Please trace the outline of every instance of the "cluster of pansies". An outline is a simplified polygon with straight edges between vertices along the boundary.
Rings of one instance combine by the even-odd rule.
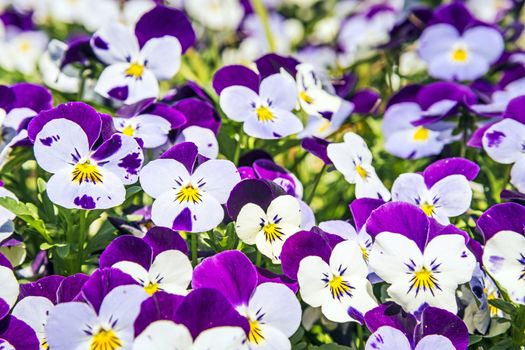
[[[525,9],[522,1],[510,0],[126,0],[0,0],[0,345],[0,350],[412,350],[523,349],[525,345]]]

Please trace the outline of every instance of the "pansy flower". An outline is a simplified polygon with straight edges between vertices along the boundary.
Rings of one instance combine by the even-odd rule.
[[[0,320],[0,348],[7,350],[30,349],[39,349],[39,342],[34,330],[29,325],[13,316],[9,315]]]
[[[66,277],[55,275],[46,276],[34,282],[23,284],[20,287],[20,299],[14,308],[12,314],[19,320],[23,321],[33,329],[40,342],[40,349],[44,350],[48,348],[47,339],[45,328],[50,313],[56,304],[73,301],[79,294],[84,283],[88,280],[88,276],[80,273]]]
[[[281,250],[284,243],[290,236],[300,230],[299,226],[301,222],[301,208],[298,200],[292,196],[288,195],[283,195],[273,198],[271,191],[258,192],[253,201],[248,197],[248,193],[253,193],[251,187],[253,183],[266,189],[264,181],[259,184],[257,180],[244,180],[237,185],[232,191],[228,203],[228,207],[230,215],[235,222],[236,232],[240,240],[247,244],[251,245],[255,244],[260,252],[271,259],[277,265],[280,261]],[[237,204],[238,210],[232,210],[232,204],[238,197],[243,197],[244,202],[241,207]]]
[[[469,181],[472,181],[477,175],[480,167],[476,164],[464,158],[446,158],[433,163],[426,168],[421,174],[417,173],[408,173],[400,175],[394,182],[392,188],[392,200],[406,202],[419,206],[424,211],[427,216],[435,218],[439,223],[445,225],[450,222],[449,217],[453,217],[458,216],[466,212],[470,207],[472,196],[472,191]]]
[[[195,289],[204,288],[214,288],[223,294],[230,302],[237,312],[248,320],[250,328],[247,338],[247,348],[252,349],[291,349],[289,338],[299,327],[301,316],[301,307],[294,293],[285,285],[278,283],[260,283],[256,268],[244,254],[238,251],[225,251],[202,261],[195,269],[192,284]]]
[[[3,287],[0,294],[0,319],[4,317],[9,313],[11,309],[15,304],[17,300],[20,290],[19,285],[14,273],[12,265],[9,261],[4,255],[0,254],[0,282]]]
[[[47,336],[47,341],[49,348],[59,350],[70,350],[71,348],[100,350],[105,349],[131,349],[134,337],[134,331],[133,324],[140,311],[140,305],[148,296],[142,287],[134,285],[117,286],[105,296],[99,308],[87,303],[75,301],[63,303],[55,306],[51,311],[45,328]]]
[[[431,25],[424,30],[420,38],[418,51],[421,58],[427,63],[429,74],[435,78],[451,80],[473,80],[483,76],[502,54],[504,49],[504,40],[502,35],[498,30],[477,21],[460,1],[449,5],[444,5],[436,10]]]
[[[160,90],[158,80],[166,80],[172,78],[180,67],[181,54],[195,42],[195,34],[185,14],[178,10],[165,7],[159,5],[141,17],[136,26],[134,32],[122,25],[114,23],[102,28],[94,34],[91,40],[91,45],[98,58],[109,66],[101,73],[94,91],[107,98],[113,98],[128,104],[134,103],[144,99],[158,96]]]
[[[518,303],[525,304],[525,239],[524,235],[525,229],[525,207],[516,203],[504,203],[495,205],[486,211],[477,221],[477,226],[482,233],[486,242],[483,252],[483,264],[489,273],[507,290],[508,294],[512,300]]]
[[[245,165],[239,167],[239,171],[242,179],[264,179],[269,180],[279,185],[286,193],[295,197],[299,202],[301,213],[301,220],[300,229],[309,229],[315,225],[315,216],[312,209],[302,199],[304,190],[303,185],[295,175],[286,169],[280,166],[270,159],[266,158],[266,152],[261,152],[255,150],[242,155],[238,164],[251,164],[251,166]],[[258,159],[253,160],[254,157]]]
[[[365,316],[366,327],[372,332],[365,346],[365,350],[387,350],[391,349],[402,350],[422,350],[426,349],[453,350],[466,350],[469,344],[469,333],[463,321],[452,313],[436,307],[427,307],[423,310],[419,323],[413,315],[402,313],[399,307],[390,303],[386,303],[368,312]]]
[[[336,169],[344,175],[346,181],[355,185],[355,190],[356,198],[378,198],[386,201],[390,199],[390,194],[377,175],[372,164],[372,154],[363,138],[353,132],[349,132],[344,135],[344,142],[340,143],[333,143],[327,146],[327,153],[328,157],[333,163]]]
[[[115,134],[106,139],[100,146],[96,147],[95,143],[104,131],[102,117],[92,107],[80,102],[72,102],[60,105],[56,108],[42,112],[31,121],[28,130],[29,137],[34,143],[34,149],[35,157],[40,167],[53,174],[47,184],[47,193],[52,202],[67,208],[94,209],[107,209],[121,204],[125,198],[125,185],[136,183],[143,159],[142,149],[134,138],[125,135]]]
[[[482,129],[483,134],[481,141],[483,148],[492,159],[499,163],[506,164],[513,164],[510,175],[510,182],[517,188],[519,192],[525,193],[525,116],[522,111],[523,106],[525,102],[525,97],[521,96],[511,101],[508,106],[503,119],[491,125],[486,129]]]
[[[302,299],[308,304],[314,307],[321,307],[322,312],[330,321],[339,322],[360,321],[358,314],[362,315],[377,305],[372,293],[371,284],[367,279],[368,269],[361,249],[356,241],[346,241],[340,243],[333,248],[328,263],[318,256],[307,256],[301,260],[297,275]]]
[[[231,190],[240,180],[238,171],[234,164],[227,160],[208,160],[197,166],[197,147],[191,143],[182,143],[172,147],[159,158],[147,164],[140,173],[140,183],[146,193],[155,198],[152,208],[152,220],[157,225],[174,229],[192,232],[203,232],[214,228],[221,223],[224,217],[224,211],[221,205],[226,203]]]
[[[403,88],[390,100],[385,113],[382,125],[382,129],[385,140],[385,149],[390,153],[396,156],[407,159],[416,159],[439,154],[445,146],[456,140],[452,133],[456,127],[456,123],[447,121],[442,119],[457,114],[459,109],[476,101],[474,93],[467,87],[451,82],[436,82],[425,86],[409,85]]]
[[[117,115],[113,120],[114,127],[119,132],[126,135],[141,139],[144,148],[156,148],[165,145],[168,141],[169,135],[172,129],[175,129],[183,125],[186,121],[186,117],[180,112],[163,103],[155,103],[153,99],[148,99],[139,102],[131,106],[125,106],[117,111]]]
[[[249,326],[249,322],[235,310],[226,297],[222,295],[220,291],[208,288],[200,288],[192,291],[185,297],[167,294],[160,292],[147,299],[142,303],[139,317],[135,320],[135,332],[136,336],[132,350],[157,349],[203,350],[207,349],[228,350],[246,349],[245,341]]]
[[[439,307],[454,313],[458,311],[455,295],[458,285],[468,282],[471,278],[476,264],[476,260],[465,244],[469,236],[452,225],[442,226],[425,214],[422,210],[415,206],[407,203],[394,202],[385,204],[372,212],[367,222],[367,230],[374,238],[374,243],[369,258],[369,264],[377,275],[391,285],[387,290],[389,296],[407,312],[418,312],[423,305]]]
[[[220,95],[220,105],[227,117],[235,121],[243,123],[243,129],[245,133],[251,136],[263,139],[277,139],[297,133],[303,129],[301,121],[291,112],[295,107],[297,102],[297,89],[294,79],[287,73],[276,73],[264,78],[259,82],[259,76],[248,68],[237,66],[230,66],[221,69],[214,77],[214,87]],[[244,75],[243,81],[235,81],[230,77],[238,74]]]
[[[170,229],[162,227],[154,227],[148,231],[143,239],[129,235],[119,237],[109,244],[100,257],[100,268],[112,267],[120,270],[130,275],[141,285],[148,294],[152,295],[158,291],[163,291],[174,294],[185,295],[190,281],[191,281],[192,267],[187,255],[187,245],[180,235]]]

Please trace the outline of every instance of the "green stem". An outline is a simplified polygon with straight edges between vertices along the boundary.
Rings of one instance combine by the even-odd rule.
[[[262,255],[260,251],[258,249],[257,252],[255,265],[259,267],[261,267],[262,259]]]
[[[197,233],[187,233],[190,235],[191,241],[191,253],[192,263],[194,267],[198,264],[198,239]]]
[[[363,327],[359,324],[357,324],[357,344],[358,349],[364,349],[363,332]]]
[[[255,11],[261,20],[267,41],[268,41],[269,48],[271,52],[275,52],[276,48],[275,41],[272,34],[269,22],[268,13],[264,5],[262,0],[251,0],[252,4]]]
[[[86,210],[79,210],[79,225],[78,258],[77,256],[78,264],[78,269],[81,273],[82,266],[85,259],[84,254],[84,245],[87,239],[88,235],[89,226],[87,223],[87,217],[90,211]]]
[[[313,199],[315,195],[316,190],[320,182],[321,178],[324,173],[326,168],[326,164],[324,164],[322,168],[318,174],[317,174],[315,179],[314,180],[313,186],[309,196],[306,201],[307,204],[310,204]]]

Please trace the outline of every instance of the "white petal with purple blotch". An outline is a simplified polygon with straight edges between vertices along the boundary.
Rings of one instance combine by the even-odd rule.
[[[524,156],[525,132],[525,125],[515,120],[508,118],[506,118],[501,121],[491,126],[484,134],[482,140],[484,150],[486,151],[491,158],[500,163],[507,164],[515,162]]]
[[[45,124],[41,131],[37,134],[34,145],[34,149],[35,157],[40,167],[49,172],[53,173],[61,170],[66,166],[75,164],[80,158],[84,157],[88,154],[89,150],[88,138],[83,130],[78,124],[66,119],[54,119]]]
[[[156,98],[159,94],[159,85],[157,79],[151,70],[145,67],[137,68],[141,71],[134,73],[129,73],[133,68],[134,63],[116,63],[107,67],[100,76],[94,89],[95,92],[106,98],[115,98],[127,104],[132,104],[148,98]]]
[[[122,182],[127,185],[135,183],[138,178],[139,171],[143,163],[144,157],[142,149],[136,140],[132,137],[125,135],[114,135],[111,139],[112,143],[117,144],[118,148],[113,149],[109,145],[110,152],[97,159],[97,163],[104,169],[111,172],[119,177]]]
[[[93,209],[106,209],[114,207],[123,203],[126,192],[122,180],[113,173],[101,167],[95,166],[97,170],[93,170],[92,174],[98,179],[94,182],[88,179],[80,180],[75,175],[75,166],[68,166],[57,172],[51,177],[47,184],[47,193],[51,201],[56,204],[71,209],[79,208],[88,210]]]
[[[511,231],[501,231],[488,240],[485,246],[483,254],[483,263],[488,272],[505,288],[513,301],[525,304],[525,238],[522,234]]]
[[[113,64],[119,62],[127,62],[131,57],[135,57],[139,50],[139,45],[137,39],[132,31],[128,28],[120,24],[113,23],[102,28],[94,34],[91,41],[91,45],[97,57],[107,64]]]

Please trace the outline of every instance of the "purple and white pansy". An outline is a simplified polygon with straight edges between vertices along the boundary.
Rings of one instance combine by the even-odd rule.
[[[129,136],[118,134],[108,136],[106,130],[105,117],[97,112],[92,107],[80,102],[65,103],[53,109],[42,112],[30,122],[28,129],[29,138],[34,142],[34,149],[35,157],[40,167],[53,174],[47,184],[47,193],[52,202],[66,208],[95,209],[106,209],[119,205],[124,201],[126,192],[124,185],[136,183],[143,160],[143,151],[135,139]],[[96,142],[102,137],[103,142],[97,147]]]
[[[283,284],[270,282],[259,281],[257,270],[251,262],[242,252],[234,251],[226,251],[206,259],[195,269],[192,284],[195,289],[204,288],[213,288],[221,292],[230,302],[237,312],[248,320],[250,328],[246,340],[247,349],[292,349],[288,338],[299,328],[301,317],[301,307],[293,291]]]
[[[422,173],[413,173],[401,174],[394,182],[392,189],[392,200],[410,203],[420,207],[427,216],[435,218],[441,224],[445,225],[450,223],[449,217],[459,216],[464,213],[470,208],[472,196],[472,190],[469,183],[476,177],[479,171],[479,166],[471,161],[463,158],[446,158],[430,164]]]
[[[150,296],[159,291],[180,295],[185,295],[191,280],[192,270],[191,263],[187,256],[187,245],[180,235],[168,228],[160,227],[154,227],[146,233],[144,239],[128,235],[119,237],[112,242],[100,256],[100,268],[109,267],[118,269],[128,274],[136,280]]]
[[[338,244],[333,248],[328,263],[318,256],[307,256],[301,260],[297,274],[302,299],[312,307],[321,307],[323,315],[332,321],[337,322],[361,321],[364,314],[378,304],[373,296],[371,283],[367,280],[368,268],[363,256],[363,252],[357,242],[349,240]]]
[[[101,73],[94,91],[107,98],[113,98],[127,104],[131,104],[147,98],[157,98],[159,94],[159,80],[166,80],[172,78],[180,68],[181,55],[195,42],[195,34],[185,14],[181,11],[159,5],[141,17],[135,28],[135,32],[120,24],[114,23],[102,28],[95,33],[91,40],[91,45],[97,57],[109,66]]]
[[[140,183],[145,192],[154,198],[152,209],[152,220],[156,225],[191,232],[204,232],[212,229],[221,223],[224,217],[224,210],[221,204],[225,204],[232,189],[240,180],[239,172],[233,163],[227,160],[207,160],[199,165],[197,146],[188,142],[175,145],[158,159],[147,164],[140,173]]]
[[[469,343],[469,334],[467,328],[459,317],[452,313],[442,309],[433,307],[427,307],[423,310],[419,321],[412,314],[403,314],[395,304],[386,303],[368,312],[365,316],[365,322],[367,327],[372,333],[365,346],[365,350],[423,350],[427,349],[452,350],[466,350]]]
[[[407,159],[416,159],[439,154],[445,146],[456,140],[456,136],[452,135],[457,123],[443,120],[458,113],[458,109],[476,101],[475,95],[469,88],[462,85],[450,82],[436,82],[425,86],[415,85],[409,85],[398,91],[389,102],[383,120],[382,129],[385,140],[385,149],[390,153],[396,156]]]
[[[469,250],[466,245],[468,238],[467,234],[451,225],[443,226],[427,216],[420,208],[408,203],[393,202],[385,204],[372,212],[367,222],[367,232],[374,237],[374,243],[369,258],[369,264],[375,273],[390,285],[387,291],[389,296],[407,312],[419,312],[424,305],[435,306],[456,313],[457,305],[455,294],[458,285],[469,282],[473,274],[476,263],[475,257]]]
[[[108,292],[98,307],[85,302],[74,301],[58,304],[51,311],[45,329],[49,348],[60,350],[70,350],[72,346],[78,349],[91,349],[95,350],[112,349],[132,349],[134,334],[133,324],[139,314],[141,304],[149,296],[140,286],[132,285],[120,285]]]
[[[304,129],[298,117],[293,114],[292,110],[296,107],[298,95],[295,81],[288,73],[277,73],[261,79],[256,73],[247,68],[238,66],[229,66],[216,73],[214,85],[220,96],[220,105],[227,117],[235,121],[243,123],[243,130],[247,135],[263,139],[276,139],[295,134]],[[236,74],[244,74],[244,81],[240,82],[230,77]]]
[[[386,201],[390,200],[390,193],[378,177],[372,164],[373,156],[366,143],[362,137],[352,132],[347,132],[344,136],[344,142],[340,143],[333,143],[328,145],[327,150],[328,157],[333,163],[336,169],[343,174],[346,181],[355,185],[356,198],[375,198],[382,199]]]
[[[513,301],[521,304],[525,304],[525,239],[524,235],[525,223],[525,207],[516,203],[502,203],[494,206],[487,210],[477,221],[477,226],[483,235],[486,242],[483,252],[483,264],[490,275],[498,281],[507,292],[509,296]]]
[[[487,73],[491,65],[496,62],[503,52],[504,48],[504,39],[501,33],[495,28],[484,24],[475,19],[460,1],[449,5],[445,5],[434,12],[433,24],[427,27],[423,32],[419,40],[418,54],[428,64],[428,72],[432,77],[450,80],[474,80]]]

